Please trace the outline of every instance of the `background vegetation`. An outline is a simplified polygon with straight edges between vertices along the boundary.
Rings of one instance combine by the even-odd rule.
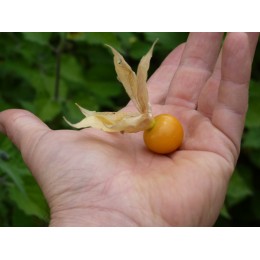
[[[115,47],[123,54],[129,63],[135,67],[143,54],[147,52],[152,43],[156,38],[160,39],[155,49],[150,71],[151,74],[160,64],[169,52],[179,44],[185,41],[188,35],[187,33],[148,33],[0,33],[0,111],[9,108],[21,108],[29,110],[38,116],[53,129],[68,128],[62,118],[63,114],[74,123],[82,117],[73,103],[77,102],[84,107],[95,110],[117,110],[128,102],[128,98],[120,84],[116,79],[111,52],[104,46],[104,42]],[[252,78],[250,86],[250,102],[242,144],[241,154],[234,174],[231,180],[225,202],[216,226],[260,226],[260,178],[259,174],[260,162],[260,51],[258,46],[253,65]],[[0,135],[0,226],[48,226],[49,210],[41,191],[23,162],[19,152],[4,135]]]

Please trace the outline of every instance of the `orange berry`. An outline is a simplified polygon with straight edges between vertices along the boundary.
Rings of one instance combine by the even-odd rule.
[[[181,124],[178,119],[168,114],[160,114],[154,118],[154,123],[152,127],[144,131],[144,136],[143,134],[144,141],[147,147],[152,151],[156,153],[163,154],[171,153],[178,149],[181,145],[183,140],[183,134],[184,136],[183,128]]]

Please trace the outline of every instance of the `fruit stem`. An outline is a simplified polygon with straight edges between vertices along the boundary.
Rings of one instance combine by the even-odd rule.
[[[147,129],[148,131],[152,129],[154,127],[155,123],[155,119],[153,117],[150,122],[150,124],[148,128]]]

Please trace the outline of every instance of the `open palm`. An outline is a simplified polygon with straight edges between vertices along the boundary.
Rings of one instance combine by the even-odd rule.
[[[229,179],[234,169],[239,152],[241,138],[247,106],[248,87],[252,59],[258,36],[257,34],[229,33],[221,50],[222,33],[194,33],[189,36],[187,43],[176,48],[165,60],[149,81],[149,92],[154,114],[169,113],[179,118],[184,127],[185,135],[183,144],[177,152],[167,155],[157,155],[147,150],[144,145],[141,133],[131,134],[107,133],[92,129],[52,131],[31,113],[21,110],[8,110],[0,113],[0,127],[20,149],[24,159],[42,189],[51,209],[51,225],[60,226],[170,226],[210,225],[214,224],[223,203]],[[131,109],[130,103],[127,109]]]

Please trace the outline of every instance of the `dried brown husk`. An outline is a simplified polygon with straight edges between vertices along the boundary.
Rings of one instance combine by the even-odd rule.
[[[142,57],[137,70],[137,74],[134,72],[124,59],[123,56],[112,47],[107,45],[112,51],[114,55],[114,64],[118,79],[124,87],[128,95],[137,109],[136,113],[117,111],[119,112],[102,112],[90,111],[77,105],[82,113],[84,114],[85,118],[79,122],[75,124],[70,123],[65,117],[64,119],[68,124],[75,128],[85,128],[90,127],[102,130],[108,132],[123,132],[132,133],[142,131],[150,128],[153,122],[151,107],[149,100],[147,86],[147,75],[149,68],[153,50],[156,40],[146,55]]]

